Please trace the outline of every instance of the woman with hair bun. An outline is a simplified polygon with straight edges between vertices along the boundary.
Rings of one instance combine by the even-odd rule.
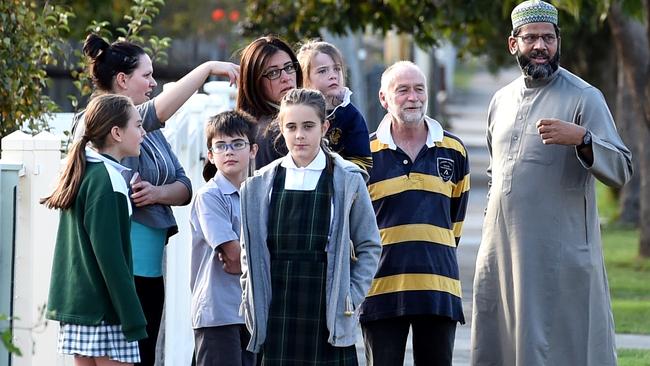
[[[170,206],[190,204],[192,194],[192,186],[183,169],[160,129],[165,123],[211,75],[228,77],[231,83],[236,83],[239,76],[239,66],[228,62],[208,61],[198,66],[153,99],[151,93],[157,84],[153,77],[153,68],[151,59],[140,46],[129,42],[115,42],[110,44],[96,34],[88,34],[82,50],[90,60],[89,70],[95,89],[94,97],[108,92],[127,96],[133,101],[142,119],[142,124],[147,133],[142,143],[140,157],[125,158],[121,164],[131,169],[131,175],[125,178],[131,183],[130,197],[134,207],[131,229],[135,286],[146,317],[148,338],[139,342],[141,361],[140,365],[154,365],[156,344],[164,303],[164,287],[162,261],[164,247],[170,237],[179,231]],[[81,138],[85,129],[83,111],[75,117],[73,129],[75,140]]]

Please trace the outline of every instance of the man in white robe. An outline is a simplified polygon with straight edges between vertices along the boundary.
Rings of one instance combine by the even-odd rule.
[[[488,175],[491,179],[481,245],[478,253],[474,283],[471,365],[520,366],[581,366],[616,365],[613,318],[603,258],[594,183],[596,178],[608,186],[619,187],[627,182],[632,174],[631,154],[619,137],[612,116],[600,91],[559,65],[560,39],[556,9],[545,1],[524,1],[512,11],[513,32],[508,39],[509,51],[516,57],[523,75],[495,94],[489,106],[487,138],[491,159]]]

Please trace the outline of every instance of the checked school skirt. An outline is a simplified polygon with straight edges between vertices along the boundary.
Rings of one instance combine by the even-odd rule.
[[[61,323],[58,336],[57,349],[60,354],[64,354],[91,357],[107,357],[112,360],[127,363],[136,363],[140,362],[140,355],[137,341],[133,342],[128,342],[123,334],[121,325],[108,325],[103,323],[96,326]]]

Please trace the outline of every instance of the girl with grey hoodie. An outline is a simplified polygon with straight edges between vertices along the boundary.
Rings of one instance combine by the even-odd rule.
[[[289,151],[287,155],[269,164],[247,180],[241,191],[242,247],[242,278],[243,300],[241,310],[252,337],[247,350],[260,353],[261,365],[357,365],[355,343],[358,326],[357,309],[367,293],[376,269],[381,250],[379,234],[370,198],[365,185],[366,172],[323,147],[322,140],[328,128],[325,99],[319,91],[295,89],[283,96],[278,117],[279,128]]]

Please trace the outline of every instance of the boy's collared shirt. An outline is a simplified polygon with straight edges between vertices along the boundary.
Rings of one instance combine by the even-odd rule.
[[[222,244],[232,241],[239,241],[240,235],[240,203],[239,190],[218,171],[214,178],[209,181],[198,191],[192,207],[190,220],[192,235],[191,262],[191,288],[192,292],[191,307],[192,324],[193,328],[211,327],[233,324],[243,324],[244,320],[238,313],[241,297],[241,289],[238,275],[226,273],[218,257],[218,247]]]

